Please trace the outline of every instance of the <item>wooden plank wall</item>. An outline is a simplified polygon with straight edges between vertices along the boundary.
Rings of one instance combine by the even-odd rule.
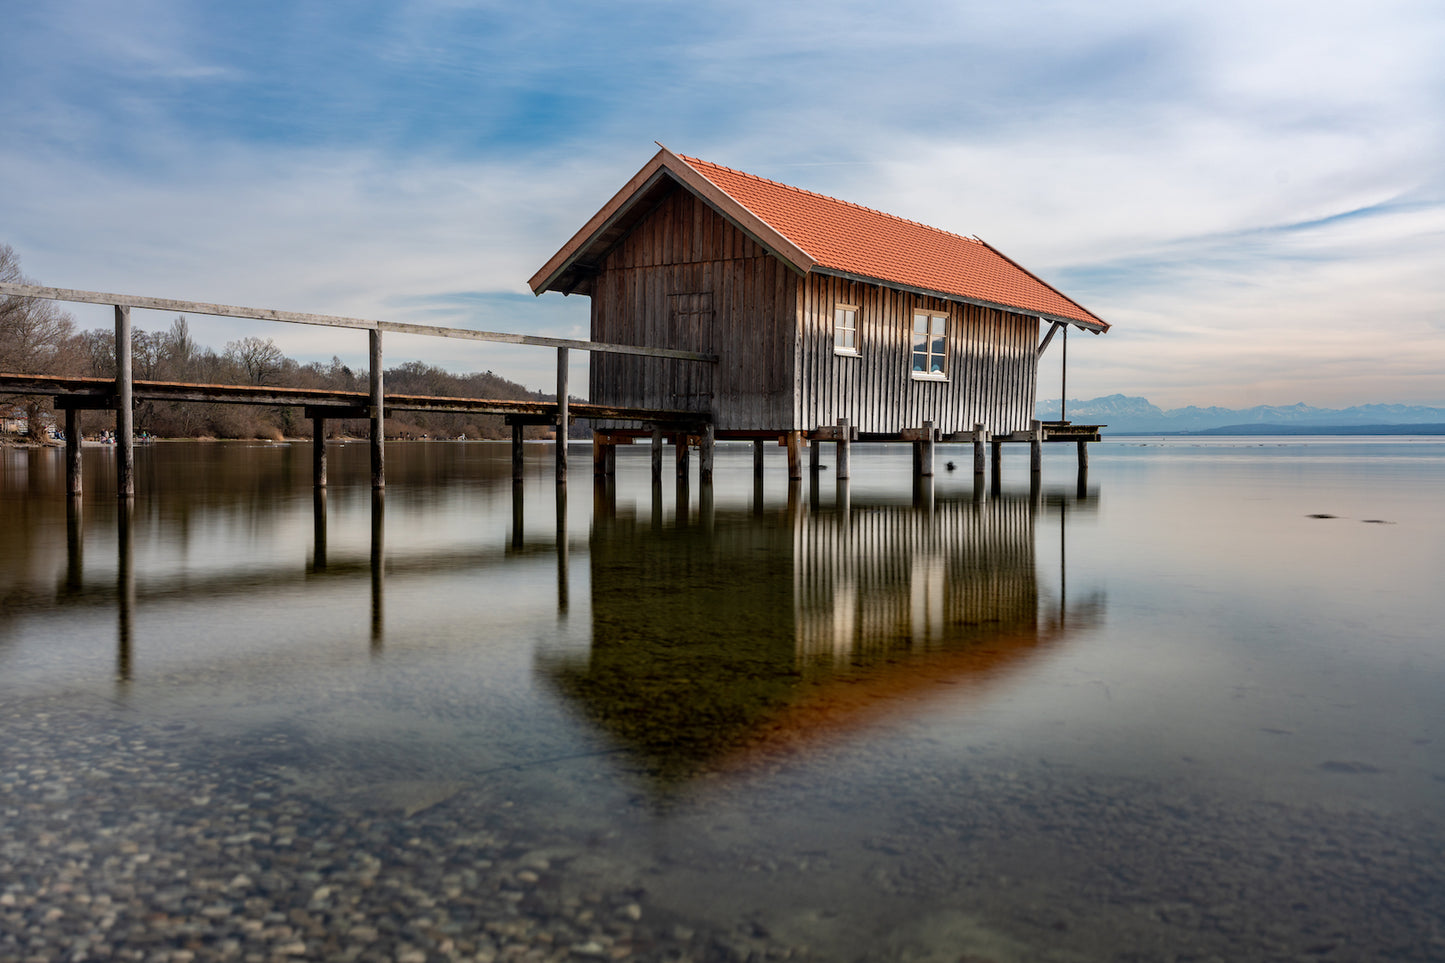
[[[930,514],[900,505],[850,515],[844,525],[839,515],[802,515],[795,531],[795,591],[799,665],[804,669],[869,664],[890,659],[901,652],[950,651],[1007,634],[1027,640],[1035,637],[1039,623],[1039,593],[1034,554],[1034,513],[1026,500],[941,503]]]
[[[845,416],[863,433],[890,433],[931,420],[943,433],[970,429],[979,422],[995,433],[1027,429],[1033,417],[1037,375],[1038,319],[817,274],[802,282],[799,311],[802,320],[796,419],[802,430],[833,424]],[[916,308],[948,313],[947,382],[915,380],[911,377],[911,317]],[[840,303],[859,305],[857,357],[834,355],[834,306]]]
[[[774,257],[689,192],[678,187],[606,256],[592,288],[592,337],[597,340],[718,353],[721,359],[717,366],[667,360],[594,353],[590,362],[590,399],[601,404],[712,411],[718,430],[787,430],[793,416],[793,332],[799,279]]]

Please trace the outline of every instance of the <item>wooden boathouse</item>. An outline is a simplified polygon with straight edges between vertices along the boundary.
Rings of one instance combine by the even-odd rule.
[[[680,365],[663,358],[592,354],[589,398],[596,404],[706,412],[717,439],[777,439],[789,448],[790,477],[801,477],[800,452],[807,439],[839,443],[839,469],[846,473],[848,441],[913,441],[920,474],[931,474],[933,442],[973,441],[976,471],[983,470],[983,444],[1008,441],[1033,442],[1035,469],[1042,441],[1077,441],[1081,468],[1099,427],[1035,421],[1038,358],[1058,330],[1071,326],[1098,335],[1109,324],[978,238],[966,237],[662,149],[529,280],[532,291],[590,296],[592,339],[716,355],[716,365]],[[629,441],[647,428],[624,421],[597,424],[599,469],[606,470],[608,444]]]

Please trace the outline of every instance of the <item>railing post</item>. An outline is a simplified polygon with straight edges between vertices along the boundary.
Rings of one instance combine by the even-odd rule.
[[[116,305],[115,310],[116,388],[116,440],[118,471],[117,482],[117,497],[133,497],[135,493],[134,478],[134,455],[133,438],[134,428],[131,317],[129,307]]]
[[[557,350],[557,406],[556,453],[556,482],[565,483],[567,479],[567,440],[569,424],[568,405],[568,349],[560,346]]]
[[[384,461],[384,422],[383,361],[381,331],[374,328],[369,330],[370,362],[370,405],[371,409],[370,442],[372,485],[374,490],[384,489],[385,484]]]

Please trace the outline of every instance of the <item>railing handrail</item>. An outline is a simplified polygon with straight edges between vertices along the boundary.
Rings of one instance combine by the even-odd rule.
[[[589,341],[406,323],[219,304],[0,282],[0,295],[79,303],[87,303],[213,316],[272,321],[437,337],[571,349],[665,358],[717,364],[718,355],[665,348],[654,348]]]

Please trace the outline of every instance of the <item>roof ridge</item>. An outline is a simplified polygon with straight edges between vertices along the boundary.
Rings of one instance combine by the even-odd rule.
[[[687,162],[702,164],[798,193],[807,195],[880,216],[884,218],[922,228],[931,232],[944,235],[964,241],[989,246],[976,236],[964,236],[944,229],[839,198],[784,183],[703,159],[684,155],[677,155]]]

